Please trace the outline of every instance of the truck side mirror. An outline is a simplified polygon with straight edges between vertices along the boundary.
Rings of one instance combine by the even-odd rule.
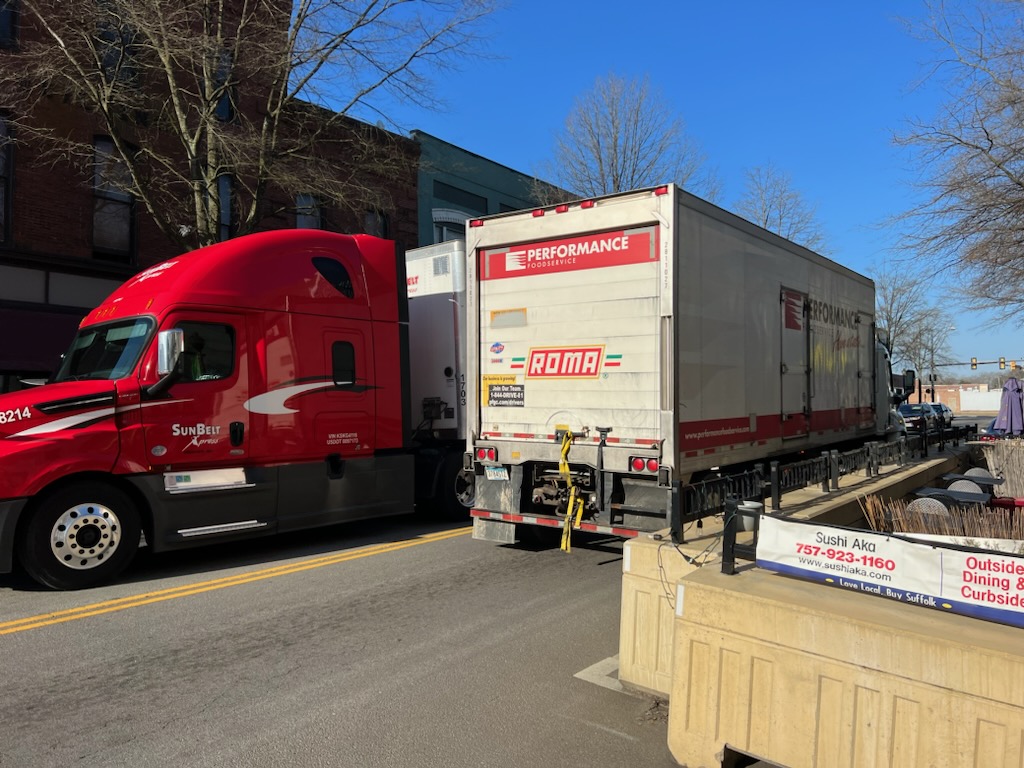
[[[916,383],[916,373],[914,370],[906,369],[903,374],[904,380],[904,390],[909,391],[913,389]]]
[[[158,338],[158,350],[157,375],[163,378],[175,370],[184,351],[184,331],[178,327],[159,332]]]

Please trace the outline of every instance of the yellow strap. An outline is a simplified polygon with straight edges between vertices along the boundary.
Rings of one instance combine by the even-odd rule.
[[[571,552],[571,543],[570,539],[571,535],[572,518],[571,509],[567,509],[563,525],[560,548],[564,552]],[[570,489],[570,503],[575,495],[575,488]]]
[[[563,477],[569,489],[569,495],[563,527],[560,550],[567,552],[571,552],[571,532],[573,525],[578,528],[581,522],[584,504],[582,498],[577,498],[577,487],[572,483],[568,460],[568,455],[573,439],[572,432],[567,430],[563,436],[559,465],[559,472]],[[572,521],[575,515],[575,523]]]
[[[573,437],[571,432],[567,430],[563,435],[559,464],[559,471],[567,485],[571,486],[571,480],[569,464],[567,459],[571,445],[573,441]]]

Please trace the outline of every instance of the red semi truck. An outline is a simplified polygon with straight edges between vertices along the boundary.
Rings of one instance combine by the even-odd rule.
[[[36,581],[55,589],[80,588],[111,580],[132,560],[141,540],[157,551],[412,511],[415,485],[423,497],[439,499],[449,512],[466,512],[447,490],[461,467],[465,446],[459,394],[465,391],[458,348],[463,262],[445,250],[410,252],[409,263],[389,240],[291,229],[243,237],[170,259],[130,279],[84,319],[55,376],[45,385],[0,396],[0,572],[9,572],[17,560]],[[406,286],[424,300],[411,327]],[[415,348],[420,370],[410,370],[410,347]]]

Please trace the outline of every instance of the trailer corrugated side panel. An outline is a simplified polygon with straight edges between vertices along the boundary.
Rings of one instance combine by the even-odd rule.
[[[678,469],[681,475],[719,465],[762,459],[771,454],[806,449],[873,432],[874,286],[868,279],[681,191],[674,230],[677,259],[677,349],[675,357],[678,394]]]

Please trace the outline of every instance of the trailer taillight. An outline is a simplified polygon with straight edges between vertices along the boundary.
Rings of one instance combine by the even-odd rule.
[[[667,194],[669,190],[668,186],[662,186],[654,189],[654,196],[661,196]]]
[[[492,462],[497,461],[497,452],[495,448],[491,447],[487,448],[480,447],[476,449],[476,458],[480,461],[490,461]]]
[[[595,201],[591,200],[585,200],[580,203],[580,209],[589,209],[595,207]]]
[[[629,458],[629,466],[632,472],[651,474],[657,474],[660,468],[660,462],[658,458],[651,458],[639,456],[634,456]]]
[[[537,217],[542,217],[545,215],[545,211],[542,209],[537,209],[532,212],[532,216],[536,218]]]
[[[555,207],[555,213],[564,213],[569,211],[569,204],[561,204]]]
[[[472,228],[480,227],[484,225],[482,220],[470,220],[469,225]]]

